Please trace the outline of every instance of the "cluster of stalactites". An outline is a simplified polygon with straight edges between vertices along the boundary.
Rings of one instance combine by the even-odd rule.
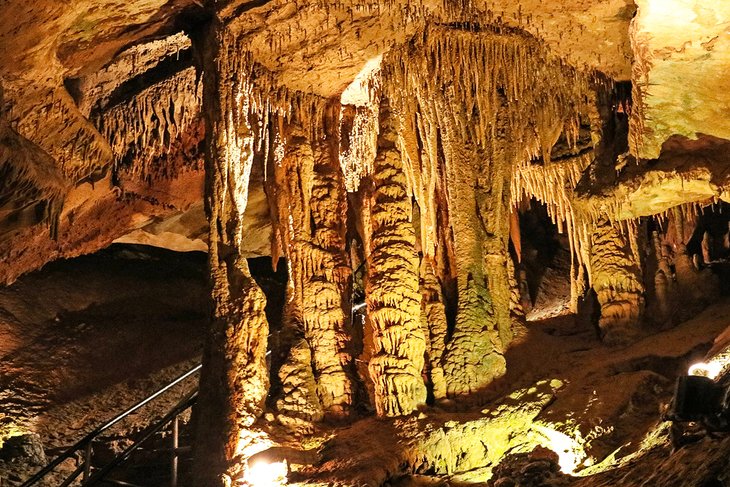
[[[537,40],[517,31],[504,28],[477,28],[472,25],[461,28],[436,26],[427,28],[409,44],[388,54],[383,65],[384,90],[393,101],[401,123],[400,144],[406,157],[412,188],[425,219],[422,224],[425,253],[431,253],[437,226],[437,215],[432,199],[437,186],[436,179],[443,156],[442,152],[444,127],[450,123],[459,139],[469,141],[478,149],[488,149],[494,136],[497,112],[503,104],[502,115],[514,151],[508,167],[498,169],[508,180],[514,165],[540,157],[549,163],[551,149],[562,133],[571,146],[576,147],[581,119],[589,117],[595,109],[592,103],[596,77],[576,70],[551,56]]]
[[[341,96],[340,125],[340,164],[348,192],[358,192],[360,181],[372,174],[374,161],[377,153],[377,140],[379,133],[379,116],[382,78],[380,66],[382,62],[382,57],[375,59],[379,67],[357,77]],[[352,103],[354,97],[358,103]]]
[[[198,122],[202,103],[202,82],[197,76],[195,67],[190,67],[161,82],[147,88],[125,102],[110,108],[97,116],[96,125],[111,145],[117,166],[124,159],[133,160],[130,170],[132,174],[145,178],[154,178],[159,175],[170,177],[172,170],[157,163],[158,159],[164,154],[169,153],[185,132]]]
[[[532,198],[545,205],[548,214],[560,233],[567,233],[572,257],[571,284],[571,301],[575,306],[579,297],[585,290],[585,282],[575,282],[583,279],[580,269],[585,267],[590,277],[590,265],[589,252],[591,239],[592,223],[586,221],[573,209],[572,194],[583,172],[592,161],[593,153],[589,152],[557,162],[546,162],[542,164],[533,164],[529,163],[515,165],[511,183],[511,203],[514,209],[519,207],[523,201]]]
[[[485,146],[490,138],[492,120],[502,96],[506,99],[508,125],[512,134],[519,137],[514,144],[524,146],[525,157],[547,154],[562,132],[573,145],[577,139],[581,113],[588,112],[589,107],[592,77],[570,67],[560,60],[549,55],[548,51],[534,38],[515,30],[483,28],[476,29],[433,26],[423,30],[421,34],[405,47],[391,52],[386,59],[383,76],[395,82],[388,84],[390,97],[400,101],[399,106],[412,106],[416,96],[422,104],[427,94],[441,94],[466,116],[465,125],[460,127],[478,145]]]

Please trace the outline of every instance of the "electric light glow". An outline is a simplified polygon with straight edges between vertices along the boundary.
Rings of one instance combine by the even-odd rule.
[[[287,484],[288,466],[286,461],[268,462],[263,460],[259,460],[250,465],[244,477],[245,483],[253,487],[279,487]]]

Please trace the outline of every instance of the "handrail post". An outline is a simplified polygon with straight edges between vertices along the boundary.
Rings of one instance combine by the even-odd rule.
[[[179,444],[179,425],[178,416],[176,415],[172,422],[172,447],[171,470],[171,474],[170,487],[177,487],[178,467],[178,451],[177,451]]]
[[[85,454],[86,460],[83,466],[84,474],[84,478],[88,477],[91,471],[91,442],[103,432],[123,419],[133,412],[139,409],[176,385],[201,370],[203,364],[199,364],[178,377],[151,395],[140,401],[104,424],[99,426],[89,433],[82,439],[77,442],[31,477],[22,483],[20,487],[30,487],[34,485],[47,474],[52,471],[65,460],[74,456],[78,459],[78,453],[85,447]]]
[[[93,441],[89,441],[86,447],[84,457],[84,468],[83,473],[82,480],[85,481],[89,478],[91,469],[92,445]]]

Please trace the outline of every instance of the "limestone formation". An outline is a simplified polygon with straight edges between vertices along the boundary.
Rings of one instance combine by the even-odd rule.
[[[421,265],[420,274],[422,299],[424,335],[427,340],[427,349],[428,369],[433,396],[437,400],[446,398],[446,381],[443,368],[443,359],[446,347],[448,332],[448,326],[442,289],[434,271],[433,264],[424,258]]]
[[[596,227],[592,237],[591,256],[592,284],[601,307],[601,315],[599,323],[603,340],[610,344],[626,343],[641,332],[641,322],[645,306],[644,289],[639,264],[630,247],[628,240],[631,236],[624,233],[615,225],[603,219]]]
[[[53,159],[38,146],[12,129],[3,112],[0,109],[0,179],[4,182],[0,194],[0,218],[10,222],[0,227],[0,237],[19,228],[43,222],[51,226],[51,235],[56,236],[67,182],[59,172]],[[0,84],[0,106],[3,100],[2,86]]]
[[[492,468],[512,449],[547,443],[577,468],[575,448],[589,444],[595,423],[581,430],[568,421],[559,432],[535,421],[559,394],[555,373],[582,366],[580,350],[565,364],[554,352],[600,344],[590,325],[596,319],[604,343],[646,349],[645,334],[666,332],[718,299],[730,248],[726,217],[701,214],[730,204],[730,126],[728,122],[730,5],[692,0],[442,0],[174,0],[80,0],[73,2],[5,0],[0,10],[0,281],[7,284],[51,261],[95,252],[114,242],[208,252],[211,308],[197,407],[193,485],[211,487],[252,484],[250,457],[272,444],[286,452],[294,441],[315,449],[341,433],[330,420],[356,433],[363,415],[395,439],[376,481],[397,484],[396,474],[432,472],[442,475]],[[594,355],[608,368],[634,371],[640,358],[627,352],[625,363]],[[10,310],[0,309],[0,323],[13,338],[22,321]],[[690,348],[672,356],[662,370],[685,370]],[[303,479],[341,465],[307,465],[294,473]],[[352,275],[363,272],[364,303],[356,302]],[[546,289],[559,289],[561,304],[546,312]],[[271,278],[252,257],[286,268]],[[606,386],[597,398],[575,395],[592,407],[612,392]],[[518,396],[496,400],[514,382],[522,382]],[[665,382],[654,376],[647,384],[658,397]],[[480,412],[465,410],[486,400],[497,407]],[[539,324],[526,323],[525,310],[534,307],[531,319],[554,317]],[[535,467],[556,473],[552,459]],[[3,417],[3,432],[11,422],[12,408]],[[446,416],[464,413],[464,421],[453,423]],[[507,467],[503,485],[518,475]],[[42,317],[50,323],[68,310]],[[270,340],[267,313],[277,338]],[[354,477],[370,476],[365,465]]]
[[[435,255],[443,282],[456,281],[457,296],[453,296],[456,318],[443,359],[449,396],[467,395],[479,391],[504,373],[505,364],[502,354],[511,341],[510,292],[508,280],[508,241],[510,232],[511,192],[523,193],[523,185],[510,186],[515,167],[541,155],[547,165],[554,144],[561,135],[575,151],[582,117],[590,118],[591,85],[588,78],[549,60],[529,36],[521,36],[514,31],[467,26],[463,28],[429,28],[407,48],[385,58],[382,72],[384,89],[392,97],[401,122],[399,138],[408,165],[411,189],[418,201],[421,215],[421,245],[425,255]],[[536,79],[524,63],[538,63],[545,66],[545,74]],[[575,101],[569,108],[554,103],[557,95]],[[441,233],[438,229],[447,223],[453,231]]]
[[[254,149],[250,118],[250,64],[234,36],[223,26],[213,22],[207,39],[204,90],[206,129],[209,134],[206,161],[206,207],[210,224],[209,255],[213,303],[213,316],[203,360],[204,368],[200,381],[199,418],[197,428],[195,486],[227,486],[240,475],[242,466],[239,459],[252,439],[250,428],[262,413],[269,383],[266,361],[268,326],[264,311],[266,297],[251,276],[247,261],[241,253],[243,216],[247,205],[249,179]]]
[[[338,162],[327,142],[320,139],[314,146],[310,140],[315,135],[325,136],[321,120],[319,128],[309,132],[290,122],[284,130],[280,151],[274,150],[274,185],[269,189],[275,202],[278,233],[283,254],[288,260],[290,283],[286,317],[291,326],[300,326],[312,352],[312,366],[317,385],[318,400],[326,413],[337,416],[346,415],[353,400],[354,388],[351,376],[351,355],[347,330],[349,326],[349,299],[351,273],[345,248],[346,216],[346,200]]]
[[[415,232],[411,223],[412,208],[400,153],[396,146],[396,131],[388,102],[385,98],[380,105],[380,131],[377,154],[373,167],[372,180],[367,182],[363,216],[365,248],[367,259],[366,298],[368,313],[367,317],[373,330],[373,349],[369,364],[369,371],[374,383],[375,405],[379,415],[396,416],[410,414],[426,402],[426,388],[421,375],[424,367],[425,339],[421,325],[421,306],[418,277],[418,258],[415,248]]]

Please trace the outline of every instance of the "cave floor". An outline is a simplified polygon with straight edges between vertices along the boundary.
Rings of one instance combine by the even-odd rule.
[[[173,378],[199,363],[207,320],[206,255],[201,253],[185,255],[147,249],[143,251],[115,246],[97,254],[49,264],[41,270],[25,276],[7,288],[0,288],[0,435],[7,437],[32,431],[38,433],[47,453],[55,455],[110,418],[153,392]],[[147,425],[151,418],[161,416],[175,404],[186,390],[195,387],[196,379],[187,381],[109,430],[107,438],[121,438]]]
[[[647,337],[625,348],[609,347],[600,344],[593,329],[580,324],[573,314],[528,324],[518,342],[508,353],[508,374],[485,395],[481,404],[470,401],[447,402],[423,410],[419,416],[396,420],[368,418],[334,432],[327,429],[321,465],[302,468],[291,478],[303,485],[509,485],[652,486],[717,485],[706,481],[715,479],[719,465],[725,465],[730,441],[723,438],[706,438],[674,452],[669,440],[669,424],[660,420],[673,393],[675,379],[709,350],[715,337],[730,324],[730,299],[726,298],[676,327]],[[703,462],[704,468],[696,478],[686,476],[688,462]],[[572,475],[550,470],[556,462]],[[555,460],[540,467],[540,458],[553,456]],[[519,468],[510,470],[510,461],[523,462]],[[707,454],[708,447],[725,453]],[[530,474],[530,465],[543,472]],[[543,447],[559,454],[544,453]]]
[[[724,480],[730,439],[709,437],[673,452],[668,440],[668,426],[659,419],[672,393],[675,378],[709,349],[713,341],[730,323],[730,298],[725,298],[686,322],[621,349],[600,345],[593,329],[570,315],[529,323],[507,355],[509,373],[478,400],[445,402],[424,409],[416,416],[394,420],[365,417],[348,426],[320,425],[304,448],[318,448],[318,465],[293,465],[290,481],[306,485],[477,485],[513,474],[516,485],[643,486],[725,485]],[[204,254],[182,257],[169,253],[115,248],[95,255],[54,263],[0,290],[0,432],[4,435],[37,431],[48,453],[53,454],[198,362],[205,332],[207,307]],[[554,460],[574,475],[552,472],[548,483],[526,483],[508,467],[513,455],[530,455],[540,445],[553,449],[565,448]],[[189,383],[122,423],[114,433],[119,439],[167,411],[193,383]],[[274,436],[301,450],[304,442],[273,426]],[[696,476],[686,477],[687,465],[697,465]]]

